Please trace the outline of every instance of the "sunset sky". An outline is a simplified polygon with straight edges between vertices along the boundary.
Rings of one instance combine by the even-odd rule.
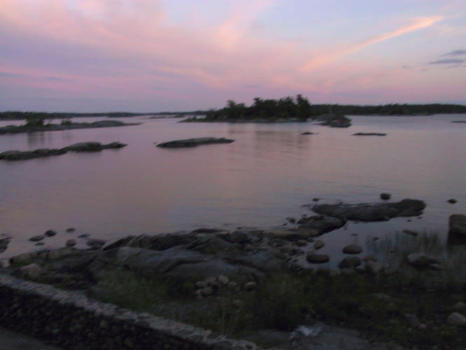
[[[326,0],[0,0],[0,110],[74,111],[78,112],[191,110],[223,106],[228,99],[250,103],[253,97],[274,98],[301,93],[313,103],[352,103],[356,104],[452,102],[466,104],[466,0]]]

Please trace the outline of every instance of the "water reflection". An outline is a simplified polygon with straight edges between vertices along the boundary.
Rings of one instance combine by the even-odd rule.
[[[367,236],[398,231],[404,228],[437,230],[445,236],[449,214],[466,212],[466,189],[464,175],[466,171],[466,140],[463,125],[450,123],[448,117],[452,120],[466,118],[458,115],[446,117],[398,118],[354,118],[351,129],[333,129],[305,123],[273,124],[237,124],[177,123],[179,120],[134,118],[125,121],[142,121],[143,125],[120,128],[89,129],[0,136],[0,150],[36,148],[60,148],[76,142],[91,141],[107,142],[119,141],[129,144],[125,149],[92,154],[68,154],[58,157],[14,163],[0,163],[0,231],[13,234],[26,245],[30,236],[52,228],[60,231],[72,226],[82,233],[90,233],[103,238],[112,238],[120,235],[182,230],[200,226],[268,226],[281,225],[287,216],[297,217],[308,211],[300,205],[310,203],[314,196],[329,201],[337,200],[361,202],[378,200],[379,192],[390,192],[395,200],[409,197],[423,199],[428,205],[423,220],[392,220],[383,224],[353,224],[325,236],[326,249],[340,251],[340,245],[357,240],[361,244]],[[235,143],[176,150],[157,149],[153,143],[200,136],[232,137]],[[356,131],[389,132],[384,138],[364,138],[351,136]],[[452,197],[459,200],[454,206],[445,202]],[[310,130],[316,135],[300,135]]]

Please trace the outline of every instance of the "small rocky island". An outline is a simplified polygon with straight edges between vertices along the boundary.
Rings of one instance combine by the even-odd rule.
[[[77,143],[63,148],[57,149],[38,149],[30,151],[20,151],[14,150],[0,153],[0,160],[11,161],[27,160],[31,159],[62,155],[68,152],[98,152],[107,149],[119,149],[124,147],[127,145],[119,142],[114,142],[107,144],[102,144],[98,142],[83,142],[81,143]]]
[[[118,127],[137,125],[140,123],[125,123],[120,121],[110,120],[106,120],[91,122],[81,122],[77,123],[73,122],[68,119],[64,119],[60,124],[52,124],[54,123],[45,124],[43,118],[33,117],[35,118],[28,118],[25,124],[21,125],[9,125],[4,127],[0,127],[0,135],[8,134],[29,133],[35,132],[54,131],[95,128]]]
[[[231,100],[227,102],[227,106],[221,109],[207,111],[204,118],[193,117],[183,120],[183,122],[222,122],[239,123],[243,122],[266,123],[305,122],[311,120],[316,120],[321,121],[321,124],[332,127],[347,127],[351,126],[351,120],[340,113],[335,114],[331,113],[325,114],[314,110],[309,101],[301,95],[297,95],[296,98],[290,97],[281,98],[277,100],[273,99],[267,99],[255,98],[252,105],[247,106],[243,103],[237,103]]]
[[[157,144],[157,147],[164,148],[185,148],[194,147],[202,145],[219,144],[229,144],[235,141],[232,139],[223,138],[205,137],[196,138],[176,140]]]

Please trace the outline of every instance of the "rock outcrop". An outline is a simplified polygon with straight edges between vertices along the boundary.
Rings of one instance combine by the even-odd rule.
[[[338,203],[340,204],[319,204],[312,207],[313,211],[319,214],[339,218],[342,220],[346,220],[370,222],[375,221],[385,221],[395,217],[404,217],[417,216],[421,215],[426,206],[424,202],[420,200],[410,199],[405,199],[399,202],[385,203],[372,203],[350,204]]]
[[[96,152],[101,151],[107,149],[117,149],[122,148],[127,145],[122,143],[117,142],[113,142],[108,144],[102,144],[98,142],[84,142],[82,143],[78,143],[59,149],[40,149],[29,151],[8,151],[0,153],[0,160],[13,161],[25,160],[39,158],[62,155],[68,152]]]
[[[164,148],[178,148],[195,147],[200,145],[219,144],[227,144],[235,141],[232,139],[223,138],[205,137],[200,138],[196,138],[176,140],[157,144],[157,147]]]

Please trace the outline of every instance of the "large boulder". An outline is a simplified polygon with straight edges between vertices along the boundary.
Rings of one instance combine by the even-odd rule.
[[[456,215],[451,215],[449,219],[449,236],[448,238],[450,243],[466,243],[466,215],[454,214]]]
[[[240,260],[229,262],[219,257],[206,255],[199,252],[179,247],[175,247],[161,251],[157,251],[148,249],[127,247],[122,247],[116,249],[107,251],[94,262],[91,268],[95,272],[100,273],[109,267],[125,267],[137,272],[147,275],[164,275],[162,276],[184,279],[194,279],[205,278],[222,274],[228,277],[242,275],[262,275],[262,272],[254,266],[250,259],[243,257],[244,264]],[[264,259],[259,263],[264,264],[268,263],[267,259]]]
[[[232,139],[223,138],[205,137],[196,138],[176,140],[157,144],[157,147],[164,148],[174,148],[195,147],[200,145],[215,144],[220,144],[231,143],[235,141]]]
[[[338,203],[340,204],[318,204],[313,206],[312,210],[319,214],[339,218],[343,220],[348,220],[369,222],[374,221],[385,221],[395,217],[408,217],[421,215],[426,206],[424,202],[420,200],[410,199],[405,199],[399,202],[385,203],[372,203],[350,204]]]

